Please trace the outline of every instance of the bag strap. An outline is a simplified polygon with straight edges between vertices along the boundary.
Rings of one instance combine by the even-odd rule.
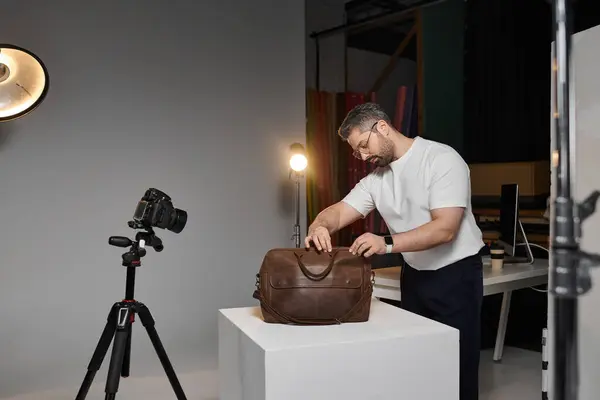
[[[298,319],[284,314],[274,309],[261,295],[259,289],[255,290],[253,294],[254,298],[260,301],[262,307],[264,307],[269,313],[280,318],[280,322],[302,325],[315,325],[338,324],[346,323],[357,311],[361,307],[365,305],[367,301],[371,301],[373,285],[371,281],[359,300],[345,315],[338,319],[326,320]]]
[[[325,270],[320,273],[316,274],[309,271],[304,264],[302,260],[302,256],[295,252],[293,253],[297,259],[300,268],[304,275],[308,278],[314,281],[319,281],[324,279],[331,271],[334,265],[335,259],[336,254],[337,256],[337,251],[332,254],[329,254],[330,259],[331,259],[329,264]]]

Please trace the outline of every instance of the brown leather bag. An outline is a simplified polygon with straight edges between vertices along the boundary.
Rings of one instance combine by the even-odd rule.
[[[374,278],[370,262],[365,257],[352,255],[347,248],[334,248],[331,253],[320,252],[311,247],[310,249],[293,248],[273,249],[268,251],[264,258],[256,280],[256,288],[253,297],[259,300],[264,321],[268,323],[307,325],[326,325],[350,322],[366,322],[369,318]]]

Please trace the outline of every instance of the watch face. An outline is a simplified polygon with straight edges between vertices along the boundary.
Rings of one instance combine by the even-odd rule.
[[[385,238],[385,243],[389,245],[393,245],[393,239],[390,235],[386,235]]]

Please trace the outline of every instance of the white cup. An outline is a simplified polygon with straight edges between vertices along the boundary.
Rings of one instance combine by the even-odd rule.
[[[491,264],[492,270],[501,270],[503,267],[504,253],[504,249],[500,248],[501,249],[496,249],[492,248],[490,251],[491,260]]]

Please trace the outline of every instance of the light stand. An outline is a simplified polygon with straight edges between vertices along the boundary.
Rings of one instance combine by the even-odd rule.
[[[295,242],[295,247],[299,249],[301,240],[300,227],[300,181],[308,164],[304,148],[300,143],[295,143],[290,146],[291,157],[289,162],[290,168],[289,177],[294,179],[295,183],[295,219],[294,232],[292,238]]]
[[[553,349],[554,356],[553,367],[553,386],[552,399],[557,400],[577,400],[579,387],[578,342],[578,297],[591,289],[591,279],[588,268],[600,265],[600,255],[586,253],[580,250],[581,223],[595,212],[596,205],[600,192],[596,190],[580,204],[576,203],[572,196],[572,178],[570,123],[570,64],[571,38],[569,4],[568,0],[553,0],[553,5],[555,40],[555,58],[553,62],[553,77],[555,81],[556,99],[553,112],[556,136],[552,167],[557,181],[553,187],[551,210],[550,292],[553,297],[554,309],[553,328],[554,332]]]
[[[294,232],[292,238],[294,239],[296,248],[300,248],[300,240],[301,236],[300,231],[300,181],[303,175],[299,172],[291,170],[290,172],[290,176],[294,175],[293,176],[295,183],[295,217]]]

